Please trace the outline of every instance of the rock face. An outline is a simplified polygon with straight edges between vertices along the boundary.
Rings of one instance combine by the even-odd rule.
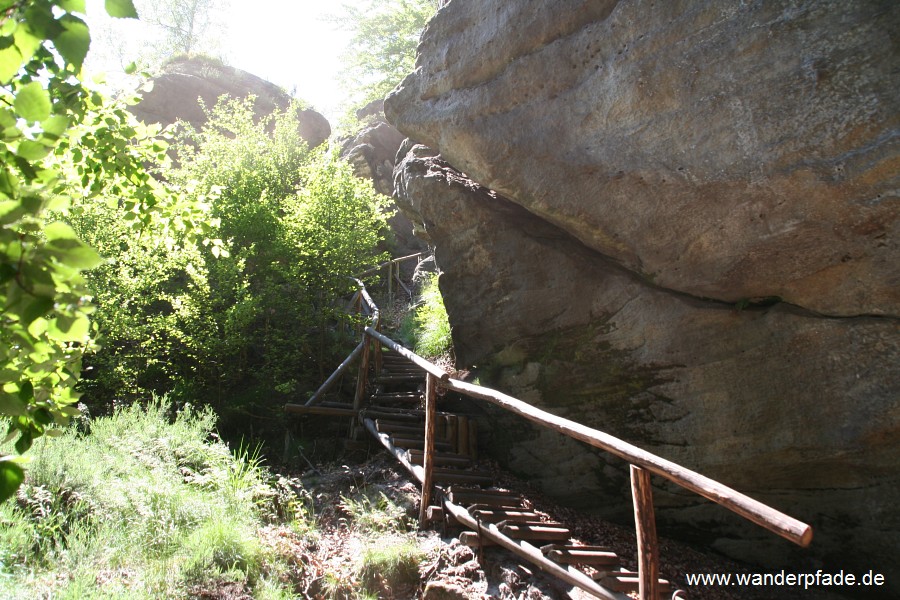
[[[357,111],[357,118],[366,120],[368,124],[354,136],[343,141],[341,154],[353,167],[356,176],[371,180],[376,191],[390,198],[393,194],[393,172],[398,151],[404,140],[404,135],[385,120],[382,101],[378,100]],[[413,235],[414,225],[402,212],[397,212],[389,221],[396,242],[395,255],[415,253],[425,249],[426,244]]]
[[[698,498],[665,485],[656,494],[662,528],[702,538],[734,556],[782,566],[817,565],[885,573],[891,594],[900,589],[900,516],[894,507],[900,502],[900,253],[898,249],[900,54],[893,40],[900,24],[900,9],[890,2],[610,2],[485,0],[477,3],[452,2],[438,12],[423,36],[417,70],[386,101],[386,114],[401,132],[437,150],[412,145],[395,171],[398,202],[434,243],[459,363],[477,367],[482,381],[563,416],[612,433],[741,490],[815,526],[813,548],[804,552]],[[577,504],[624,516],[632,509],[622,464],[560,437],[486,411],[489,442],[510,467],[533,476],[547,492]]]
[[[202,98],[207,107],[213,107],[221,95],[226,94],[234,98],[244,98],[251,95],[256,96],[255,108],[258,115],[267,115],[277,108],[284,109],[289,105],[291,97],[277,86],[245,71],[222,65],[205,58],[195,57],[171,61],[164,68],[164,72],[153,80],[153,88],[133,110],[137,117],[147,122],[158,122],[165,126],[180,119],[197,126],[206,122],[206,117],[197,100]],[[330,136],[331,128],[324,116],[313,110],[299,110],[300,133],[310,147],[318,146]]]
[[[496,0],[474,3],[449,3],[432,21],[420,45],[419,67],[386,102],[387,116],[407,135],[440,151],[449,162],[478,181],[569,232],[585,244],[669,290],[732,302],[773,297],[829,315],[900,315],[897,236],[900,180],[900,74],[895,33],[900,25],[900,8],[891,1],[861,1],[845,7],[829,1],[789,2],[563,0],[558,2]]]

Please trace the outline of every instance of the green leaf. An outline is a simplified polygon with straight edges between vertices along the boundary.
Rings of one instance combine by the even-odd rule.
[[[67,117],[60,115],[54,115],[41,123],[41,128],[45,133],[57,136],[61,136],[68,128],[70,123]]]
[[[53,40],[63,32],[63,27],[58,23],[53,15],[51,7],[49,3],[32,3],[25,11],[25,24],[35,35],[44,40]]]
[[[15,31],[14,36],[15,44],[19,49],[21,53],[23,62],[27,62],[33,57],[37,50],[41,45],[43,41],[40,37],[34,35],[28,28],[20,27]]]
[[[136,72],[137,68],[137,64],[134,62],[132,62],[126,66],[124,72],[125,70],[125,73],[130,75]]]
[[[52,339],[65,342],[78,342],[83,341],[88,334],[90,329],[90,321],[86,316],[80,315],[73,317],[62,315],[51,321],[48,330],[48,334]]]
[[[42,407],[34,411],[33,416],[34,421],[39,424],[44,426],[52,424],[54,422],[52,414],[47,409]]]
[[[39,82],[30,82],[17,91],[14,103],[14,108],[17,114],[28,121],[34,122],[46,120],[50,115],[51,105],[49,95]]]
[[[103,259],[96,251],[77,239],[59,239],[51,241],[48,245],[48,247],[60,262],[70,267],[81,270],[86,270],[94,268],[103,263]]]
[[[53,308],[54,304],[53,299],[45,297],[36,297],[22,310],[21,317],[23,322],[26,326],[39,318],[44,316]]]
[[[24,479],[24,471],[19,465],[7,460],[0,460],[0,503],[11,497],[15,494]]]
[[[117,18],[138,18],[138,15],[132,0],[105,0],[105,5],[107,13],[111,16]]]
[[[74,406],[64,406],[59,409],[60,413],[67,417],[76,417],[82,414],[81,410]]]
[[[33,385],[30,381],[26,381],[25,383],[21,385],[18,394],[18,398],[23,402],[29,402],[33,398],[34,394],[34,389]]]
[[[30,140],[23,140],[20,141],[16,150],[17,155],[29,161],[36,161],[45,157],[52,149],[40,143]]]
[[[80,70],[87,54],[91,41],[88,26],[80,19],[71,15],[65,15],[58,20],[64,28],[63,32],[54,39],[54,46],[66,62],[74,67],[76,71]]]
[[[59,4],[61,8],[69,12],[75,12],[86,13],[86,4],[85,0],[60,0]]]
[[[16,450],[20,454],[24,454],[31,447],[33,439],[32,433],[29,431],[23,431],[20,438],[16,442],[14,446]],[[4,463],[0,462],[0,466]],[[18,482],[21,483],[21,480]]]
[[[45,233],[48,241],[51,241],[61,239],[67,239],[78,240],[78,237],[76,233],[68,224],[61,222],[53,222],[46,226]]]
[[[0,392],[0,414],[11,416],[23,416],[28,414],[27,407],[27,403],[15,395]]]
[[[19,49],[15,45],[11,45],[4,48],[0,49],[0,83],[5,84],[9,82],[16,74],[21,66],[23,61],[22,55]]]
[[[7,225],[19,220],[25,212],[24,208],[20,202],[15,200],[7,200],[9,201],[0,202],[0,225]]]

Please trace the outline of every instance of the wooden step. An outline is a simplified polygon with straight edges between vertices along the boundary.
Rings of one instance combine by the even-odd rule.
[[[440,468],[437,467],[433,469],[433,478],[436,483],[453,484],[463,484],[492,485],[494,481],[492,473],[480,471]]]
[[[577,546],[553,544],[541,548],[545,555],[553,561],[563,564],[590,565],[597,567],[616,568],[619,564],[619,558],[609,547],[595,546]]]
[[[373,405],[364,409],[364,417],[374,420],[382,419],[400,421],[408,423],[423,423],[423,417],[414,413],[399,412],[396,407],[389,407]]]
[[[370,402],[388,401],[392,402],[397,401],[415,401],[417,402],[423,400],[424,396],[421,392],[415,391],[402,391],[398,392],[382,392],[374,394],[370,397]]]
[[[446,467],[469,468],[472,464],[472,460],[467,457],[452,453],[435,453],[434,460],[434,465]],[[409,452],[411,463],[417,465],[424,465],[424,453],[422,450],[412,449]]]
[[[424,439],[420,437],[406,437],[395,435],[391,436],[393,445],[396,447],[407,449],[415,449],[424,450]],[[435,441],[435,449],[439,451],[448,451],[452,449],[450,444],[446,442]]]
[[[408,374],[386,375],[380,375],[374,378],[375,384],[384,383],[396,383],[419,382],[424,381],[424,375],[420,373],[418,374]]]
[[[480,508],[475,510],[469,509],[470,514],[478,520],[488,523],[495,523],[506,522],[510,523],[519,522],[526,522],[540,519],[540,514],[530,511],[507,509],[484,509]]]
[[[595,579],[602,585],[614,591],[624,593],[633,593],[639,591],[639,576],[637,572],[623,571],[613,571],[611,572],[601,572]],[[673,589],[671,583],[667,580],[659,578],[660,595],[667,596],[671,594]]]
[[[549,541],[560,540],[568,540],[571,536],[571,530],[561,526],[539,525],[526,525],[510,523],[497,525],[501,532],[514,539],[529,540],[545,540]]]
[[[379,432],[387,433],[391,434],[395,433],[402,434],[401,437],[416,437],[420,436],[424,437],[424,424],[420,424],[415,422],[400,422],[376,419],[376,427]]]
[[[478,505],[482,507],[502,508],[507,507],[515,508],[522,507],[522,498],[518,493],[500,490],[489,490],[462,488],[454,486],[449,489],[450,498],[454,503],[466,505]]]

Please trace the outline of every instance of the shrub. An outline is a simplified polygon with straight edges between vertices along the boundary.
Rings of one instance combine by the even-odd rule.
[[[68,429],[61,437],[40,440],[33,449],[34,461],[16,498],[0,505],[0,597],[28,598],[46,595],[56,597],[104,597],[124,595],[138,598],[183,596],[186,588],[212,580],[234,581],[250,587],[261,581],[266,570],[287,571],[271,563],[282,558],[263,550],[257,538],[258,529],[280,512],[288,522],[303,516],[275,503],[283,493],[272,485],[254,453],[245,449],[235,455],[214,433],[215,420],[211,411],[187,408],[174,414],[169,403],[157,400],[144,407],[133,405],[89,422],[90,434]],[[269,580],[265,585],[271,592],[276,583]]]
[[[433,358],[445,356],[452,351],[452,340],[450,324],[438,283],[438,274],[427,274],[422,282],[418,301],[414,308],[409,312],[403,323],[401,334],[412,346],[416,353],[426,357]]]

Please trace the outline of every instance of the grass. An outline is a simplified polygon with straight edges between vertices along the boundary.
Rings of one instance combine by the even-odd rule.
[[[350,527],[354,535],[358,537],[361,549],[356,558],[353,570],[344,583],[361,584],[361,588],[356,593],[356,598],[369,598],[392,597],[398,588],[417,584],[420,578],[419,567],[426,559],[427,553],[420,545],[416,536],[416,522],[413,516],[415,502],[393,501],[384,493],[364,490],[351,497],[342,496],[340,506],[349,519]]]
[[[435,358],[448,355],[452,349],[451,327],[438,284],[438,274],[428,273],[422,282],[418,302],[412,310],[408,312],[401,327],[401,336],[412,345],[416,353],[428,358]]]
[[[261,464],[258,450],[242,446],[236,455],[214,434],[215,418],[210,411],[181,410],[172,418],[170,406],[160,400],[145,407],[136,405],[119,410],[112,416],[87,422],[80,430],[73,428],[57,438],[43,438],[34,446],[26,480],[16,497],[0,505],[0,598],[188,598],[197,591],[227,584],[248,590],[253,596],[271,598],[292,597],[286,558],[259,543],[259,529],[276,524],[292,526],[294,530],[308,530],[299,502],[287,486],[274,481]]]

